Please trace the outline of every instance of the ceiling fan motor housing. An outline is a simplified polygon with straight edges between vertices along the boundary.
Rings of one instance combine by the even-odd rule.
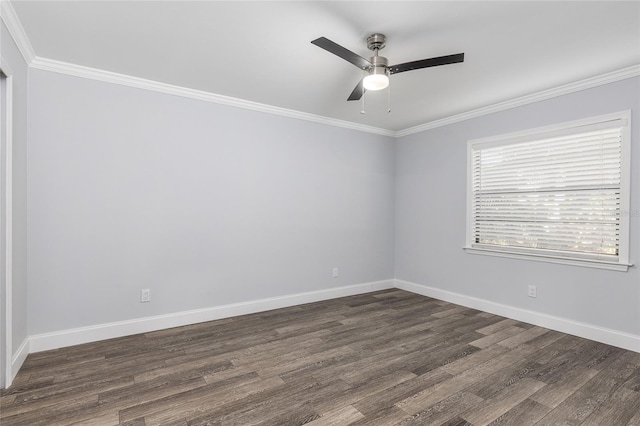
[[[388,74],[388,62],[387,58],[379,56],[374,56],[369,59],[373,65],[366,70],[371,74]]]

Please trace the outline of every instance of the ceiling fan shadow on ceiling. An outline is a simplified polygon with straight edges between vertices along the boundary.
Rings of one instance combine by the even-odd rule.
[[[374,52],[374,55],[368,60],[325,37],[321,37],[311,41],[311,43],[351,63],[364,71],[365,76],[361,79],[347,99],[349,101],[360,100],[365,92],[368,90],[374,91],[383,89],[389,86],[389,76],[393,74],[430,67],[459,63],[464,61],[464,53],[460,53],[408,62],[396,65],[389,66],[387,58],[379,56],[379,51],[385,47],[386,43],[386,36],[378,33],[374,33],[367,38],[367,47]]]

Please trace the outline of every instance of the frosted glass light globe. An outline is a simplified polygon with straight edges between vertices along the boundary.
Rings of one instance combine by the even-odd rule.
[[[364,78],[363,83],[364,88],[372,91],[381,90],[389,86],[389,77],[385,74],[369,74]]]

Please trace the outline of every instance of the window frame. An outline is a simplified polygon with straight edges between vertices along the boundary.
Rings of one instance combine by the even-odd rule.
[[[471,140],[467,141],[467,187],[466,236],[464,249],[467,253],[537,261],[621,271],[627,271],[629,266],[633,265],[629,263],[630,211],[630,204],[631,129],[631,112],[628,110],[619,112],[592,117],[516,132]],[[586,127],[612,122],[619,122],[622,129],[620,169],[620,234],[618,260],[614,261],[597,259],[598,256],[581,255],[571,256],[569,252],[557,252],[550,250],[476,244],[474,240],[473,226],[474,222],[473,211],[473,152],[479,149],[503,145],[510,145],[553,137],[565,134],[578,133]]]

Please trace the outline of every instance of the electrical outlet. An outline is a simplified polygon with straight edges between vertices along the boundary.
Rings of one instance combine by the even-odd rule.
[[[339,272],[338,267],[334,267],[333,270],[333,278],[337,278],[339,276]]]
[[[534,285],[529,285],[528,288],[528,296],[534,298],[538,297],[537,296],[537,287]]]
[[[142,289],[140,293],[140,302],[142,303],[146,302],[150,302],[150,289]]]

